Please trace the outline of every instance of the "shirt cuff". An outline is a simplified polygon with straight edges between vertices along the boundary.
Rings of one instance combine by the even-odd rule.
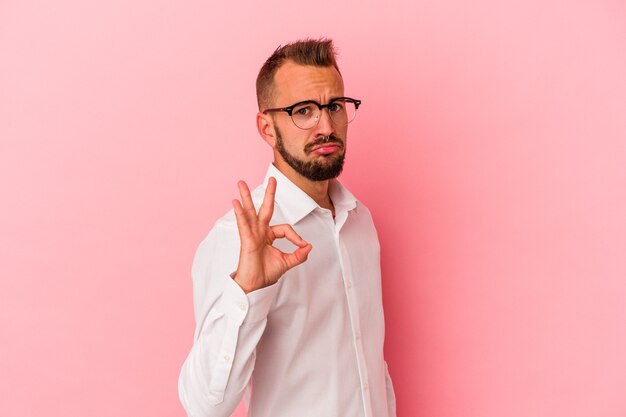
[[[246,294],[240,286],[229,276],[223,293],[222,304],[222,308],[226,316],[233,320],[239,325],[243,323],[252,323],[265,320],[276,298],[278,291],[278,282],[272,285]]]

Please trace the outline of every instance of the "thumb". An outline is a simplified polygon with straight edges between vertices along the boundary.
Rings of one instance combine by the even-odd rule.
[[[307,260],[308,256],[312,249],[312,245],[307,243],[297,249],[292,253],[283,255],[288,268],[286,269],[290,269],[298,265],[303,263]]]

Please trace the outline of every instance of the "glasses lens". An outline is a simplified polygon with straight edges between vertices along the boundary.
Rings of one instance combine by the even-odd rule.
[[[311,103],[305,103],[295,107],[292,111],[292,115],[291,116],[293,121],[296,126],[302,129],[309,129],[314,127],[317,123],[319,119],[320,114],[320,110],[315,104]]]
[[[302,129],[310,129],[315,127],[321,117],[321,111],[316,103],[303,103],[293,108],[291,115],[293,121],[296,126]],[[357,109],[354,102],[340,99],[334,101],[328,106],[328,110],[333,123],[338,126],[345,126],[355,118]]]
[[[354,103],[350,101],[340,100],[335,100],[329,107],[329,112],[332,119],[335,124],[339,126],[343,126],[348,124],[355,118],[356,114],[356,107]]]

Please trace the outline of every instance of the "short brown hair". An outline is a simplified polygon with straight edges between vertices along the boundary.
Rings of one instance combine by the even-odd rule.
[[[309,65],[323,67],[333,66],[339,72],[338,66],[336,62],[336,53],[332,39],[321,38],[319,39],[307,39],[301,40],[278,47],[262,66],[257,77],[256,84],[257,101],[260,110],[268,107],[272,105],[274,97],[274,77],[277,71],[285,61],[290,60],[299,65]]]

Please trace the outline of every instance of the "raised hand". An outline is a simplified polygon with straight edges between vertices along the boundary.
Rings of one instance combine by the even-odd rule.
[[[276,188],[276,179],[270,176],[266,189],[263,202],[257,215],[247,184],[243,181],[237,182],[242,202],[236,199],[232,202],[236,218],[241,243],[239,263],[234,279],[241,288],[247,293],[276,283],[285,272],[305,261],[312,247],[299,236],[290,225],[284,224],[273,226],[269,226],[274,209],[274,200]],[[273,241],[278,238],[285,238],[298,247],[293,253],[285,253],[272,246]]]

